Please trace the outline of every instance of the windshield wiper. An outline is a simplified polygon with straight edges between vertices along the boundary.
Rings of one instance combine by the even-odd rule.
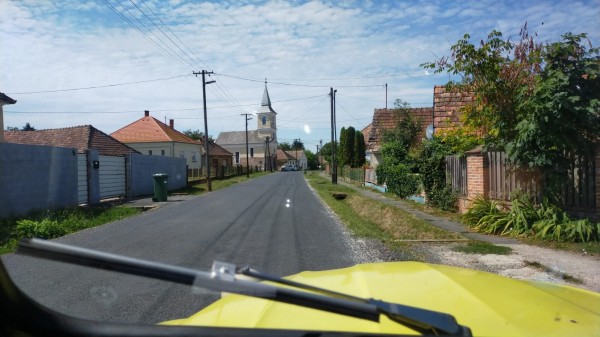
[[[17,253],[36,257],[152,278],[223,292],[227,292],[251,296],[330,312],[372,321],[379,322],[380,313],[392,320],[423,334],[466,336],[472,336],[469,328],[458,324],[453,316],[445,313],[372,299],[364,299],[311,286],[259,273],[248,268],[240,269],[229,263],[214,262],[211,273],[182,267],[133,258],[37,239],[24,239],[18,244]],[[308,292],[245,280],[235,275],[239,273],[263,280],[272,281],[294,287],[312,291]]]

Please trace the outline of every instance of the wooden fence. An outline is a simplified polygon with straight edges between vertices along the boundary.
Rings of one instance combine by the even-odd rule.
[[[544,173],[539,170],[530,170],[517,167],[509,162],[505,153],[501,152],[488,152],[483,154],[483,166],[481,170],[483,177],[479,176],[477,179],[484,182],[483,190],[487,192],[487,197],[498,200],[510,200],[512,194],[516,191],[524,192],[532,196],[535,202],[540,202],[544,193],[548,188],[548,183],[544,177]],[[565,173],[559,189],[560,197],[563,201],[563,206],[570,210],[592,211],[596,209],[596,170],[594,156],[578,156],[573,158],[570,168]],[[456,156],[446,156],[446,164],[447,180],[460,195],[466,197],[475,197],[469,194],[469,179],[475,179],[475,177],[469,177],[467,158]]]
[[[467,162],[464,156],[453,155],[455,156],[446,156],[446,174],[447,180],[451,185],[454,191],[455,191],[461,196],[467,196]]]

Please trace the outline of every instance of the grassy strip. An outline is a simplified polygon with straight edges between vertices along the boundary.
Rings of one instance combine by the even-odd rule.
[[[508,255],[512,253],[512,249],[509,247],[501,246],[497,246],[493,244],[487,242],[475,240],[471,240],[465,245],[461,245],[453,247],[452,250],[458,252],[470,254],[489,254],[504,255]]]
[[[109,205],[103,205],[101,206],[74,208],[54,211],[32,212],[26,216],[0,219],[0,254],[13,252],[17,243],[21,238],[32,237],[38,237],[50,239],[68,234],[135,215],[143,211],[137,208],[123,207],[116,207]]]
[[[374,238],[382,241],[389,247],[413,255],[409,248],[409,244],[395,241],[399,240],[409,240],[462,239],[459,234],[445,231],[436,227],[417,217],[398,208],[384,204],[363,196],[353,189],[340,185],[333,185],[324,178],[315,173],[306,176],[309,183],[319,195],[356,236]],[[346,198],[337,200],[334,196],[337,192],[346,194]]]
[[[250,174],[250,178],[247,178],[246,175],[236,176],[220,180],[211,180],[211,185],[213,191],[226,188],[235,184],[243,182],[266,175],[271,174],[270,170],[265,172],[255,172]],[[192,195],[199,195],[203,194],[207,192],[207,183],[200,183],[198,184],[191,185],[183,189],[177,191],[177,193],[184,193]]]

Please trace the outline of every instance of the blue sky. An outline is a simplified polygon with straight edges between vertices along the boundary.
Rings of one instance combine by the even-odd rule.
[[[370,123],[374,109],[385,107],[385,84],[388,83],[388,107],[399,97],[415,107],[432,106],[434,85],[447,83],[448,75],[426,73],[419,65],[449,54],[451,45],[468,32],[476,42],[495,29],[507,36],[516,37],[522,25],[527,21],[530,32],[536,32],[538,41],[557,41],[564,32],[587,33],[593,46],[600,44],[600,1],[254,1],[114,0],[14,1],[0,0],[0,91],[18,100],[17,104],[4,107],[4,125],[20,127],[28,122],[40,129],[90,124],[108,134],[142,117],[145,109],[159,120],[174,119],[177,130],[203,129],[201,81],[191,73],[204,69],[215,72],[216,83],[207,86],[207,97],[209,134],[216,137],[220,131],[244,130],[243,113],[254,113],[260,106],[266,77],[273,106],[278,113],[279,142],[300,138],[314,152],[319,140],[330,141],[328,88],[337,88],[337,127],[350,126],[361,129]],[[106,86],[133,82],[144,82],[124,85]],[[90,87],[101,88],[62,91]]]

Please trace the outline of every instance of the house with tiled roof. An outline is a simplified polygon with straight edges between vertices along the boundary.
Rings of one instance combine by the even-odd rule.
[[[240,131],[231,131],[221,132],[216,139],[216,143],[224,148],[228,151],[234,154],[233,159],[233,165],[246,166],[246,133],[248,137],[248,160],[249,166],[257,166],[269,171],[275,164],[277,147],[277,133],[276,120],[277,114],[272,107],[266,81],[265,84],[261,106],[256,114],[257,124],[256,130]]]
[[[385,133],[395,128],[402,117],[399,109],[375,109],[374,111],[372,123],[366,127],[361,131],[365,139],[367,158],[370,162],[371,166],[376,167],[381,160],[380,150]],[[433,109],[430,107],[425,107],[421,108],[410,108],[408,113],[416,119],[421,124],[421,132],[418,136],[422,138],[425,137],[426,128],[432,123],[433,117]]]
[[[11,98],[3,93],[0,92],[0,142],[4,142],[4,132],[3,111],[3,106],[6,105],[15,104],[17,101]]]
[[[88,149],[93,149],[97,150],[99,155],[114,156],[124,156],[130,154],[139,152],[123,143],[90,125],[85,125],[73,127],[27,131],[5,131],[5,141],[9,143],[60,147],[77,149],[77,153],[85,153]]]
[[[170,119],[170,124],[168,125],[151,116],[147,109],[142,118],[112,133],[111,136],[133,148],[145,155],[168,156],[168,157],[185,158],[189,169],[200,169],[202,165],[201,152],[202,143],[193,139],[174,129],[174,120]]]

